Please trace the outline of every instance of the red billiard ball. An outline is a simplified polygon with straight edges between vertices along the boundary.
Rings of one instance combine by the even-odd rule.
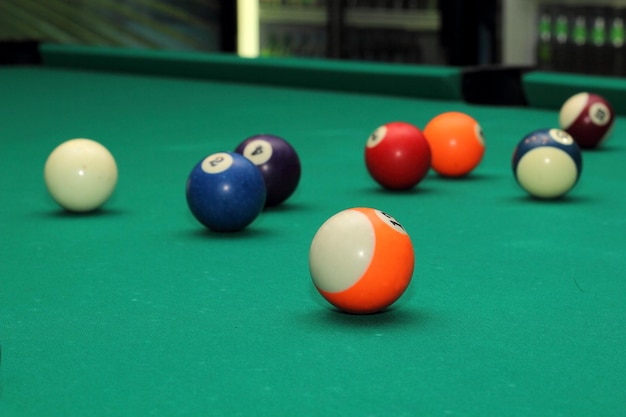
[[[365,161],[368,172],[382,186],[389,189],[409,189],[417,185],[426,175],[430,168],[431,152],[428,144],[421,130],[412,124],[404,122],[391,122],[377,128],[368,138],[365,149]]]
[[[614,112],[609,102],[602,97],[596,94],[585,92],[581,92],[570,97],[563,105],[560,110],[559,117],[559,121],[561,128],[569,133],[581,148],[586,149],[591,149],[600,146],[610,135],[614,121]]]
[[[463,112],[447,112],[438,115],[428,122],[424,130],[424,134],[430,146],[432,154],[432,169],[441,175],[448,177],[458,177],[467,175],[479,165],[484,154],[485,146],[482,129],[475,119]]]
[[[414,250],[408,234],[401,224],[388,214],[376,209],[359,207],[345,210],[334,215],[324,222],[315,235],[310,247],[309,258],[310,273],[315,287],[328,302],[344,312],[359,314],[369,314],[379,312],[391,305],[404,293],[412,278],[414,267]]]
[[[255,164],[260,170],[265,182],[267,191],[266,207],[279,205],[291,196],[297,188],[301,175],[301,164],[296,150],[284,139],[278,136],[265,134],[251,136],[236,147],[235,152],[243,155]]]
[[[186,188],[186,197],[189,208],[198,221],[211,230],[218,232],[233,232],[242,230],[256,219],[263,209],[266,197],[266,190],[263,178],[260,172],[253,163],[241,155],[233,152],[220,152],[206,156],[195,165],[188,177]]]

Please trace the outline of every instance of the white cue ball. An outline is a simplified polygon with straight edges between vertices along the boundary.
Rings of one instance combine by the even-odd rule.
[[[117,184],[118,172],[115,160],[110,152],[101,144],[90,139],[78,138],[66,141],[54,149],[46,161],[44,171],[44,177],[47,188],[51,196],[59,205],[67,210],[75,212],[88,212],[98,209],[109,199]]]

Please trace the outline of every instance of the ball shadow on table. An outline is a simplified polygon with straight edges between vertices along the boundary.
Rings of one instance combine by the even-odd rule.
[[[609,138],[608,142],[602,144],[595,148],[589,149],[585,148],[581,150],[583,154],[583,159],[586,154],[605,154],[623,151],[625,149],[618,144],[615,143]]]
[[[292,216],[298,216],[303,213],[310,212],[314,212],[320,208],[314,203],[290,201],[288,200],[278,205],[264,208],[255,220],[250,224],[239,231],[221,232],[211,230],[200,224],[193,216],[190,212],[186,212],[186,227],[179,232],[182,236],[215,241],[257,239],[273,239],[285,234],[286,227],[278,228],[275,225],[276,219],[284,219],[287,225],[292,221]]]
[[[305,313],[298,316],[300,324],[314,328],[339,328],[343,329],[350,328],[354,329],[365,328],[380,329],[399,328],[421,328],[436,321],[436,317],[421,307],[416,308],[413,304],[414,292],[410,286],[400,299],[383,311],[372,314],[354,314],[344,312],[325,301],[317,291],[311,282],[307,291],[313,306]]]
[[[425,310],[419,309],[405,305],[394,305],[381,312],[372,314],[352,314],[341,311],[329,305],[311,308],[307,313],[299,315],[298,320],[300,324],[311,328],[338,329],[344,329],[348,328],[355,329],[372,329],[381,328],[381,331],[392,328],[406,328],[417,329],[426,326],[434,320],[434,317]]]
[[[596,200],[586,195],[579,195],[567,194],[561,197],[552,199],[544,199],[525,194],[521,194],[515,195],[506,196],[502,201],[513,204],[526,204],[535,205],[539,204],[544,205],[569,205],[592,204],[596,202]]]
[[[487,181],[498,180],[500,176],[481,173],[471,173],[467,175],[456,177],[446,177],[432,172],[418,184],[410,189],[398,190],[387,189],[373,182],[370,186],[354,189],[353,192],[364,195],[389,196],[400,196],[404,195],[411,196],[420,196],[431,195],[439,193],[446,193],[447,191],[439,186],[444,183],[465,183]]]
[[[199,225],[196,227],[188,228],[179,232],[187,237],[206,240],[239,240],[267,238],[275,234],[270,228],[265,228],[261,226],[256,226],[253,224],[239,231],[223,232],[219,232],[211,230],[203,226]]]
[[[444,182],[470,182],[487,181],[499,178],[499,176],[482,173],[471,172],[471,173],[462,176],[452,177],[445,176],[434,173],[428,177],[427,181]]]
[[[80,218],[85,219],[103,218],[110,217],[119,217],[128,214],[126,211],[117,209],[103,207],[103,208],[88,212],[76,212],[65,210],[61,208],[35,212],[34,215],[41,218],[58,219],[76,219]]]

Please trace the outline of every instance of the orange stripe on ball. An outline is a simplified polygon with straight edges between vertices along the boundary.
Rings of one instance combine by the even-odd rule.
[[[375,229],[375,247],[370,264],[362,277],[352,287],[340,292],[329,292],[318,289],[324,298],[337,307],[346,312],[360,314],[366,314],[378,312],[390,306],[404,293],[411,280],[414,268],[414,253],[412,244],[408,234],[397,231],[379,217],[374,209],[366,208],[353,208],[368,217]]]

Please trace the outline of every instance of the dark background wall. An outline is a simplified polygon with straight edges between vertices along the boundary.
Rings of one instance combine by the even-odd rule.
[[[234,50],[231,39],[230,44],[223,44],[221,20],[225,17],[221,15],[229,10],[220,6],[221,0],[1,0],[0,5],[0,40],[34,40],[54,42],[169,49],[216,51],[228,47]],[[235,0],[224,1],[234,9]]]

